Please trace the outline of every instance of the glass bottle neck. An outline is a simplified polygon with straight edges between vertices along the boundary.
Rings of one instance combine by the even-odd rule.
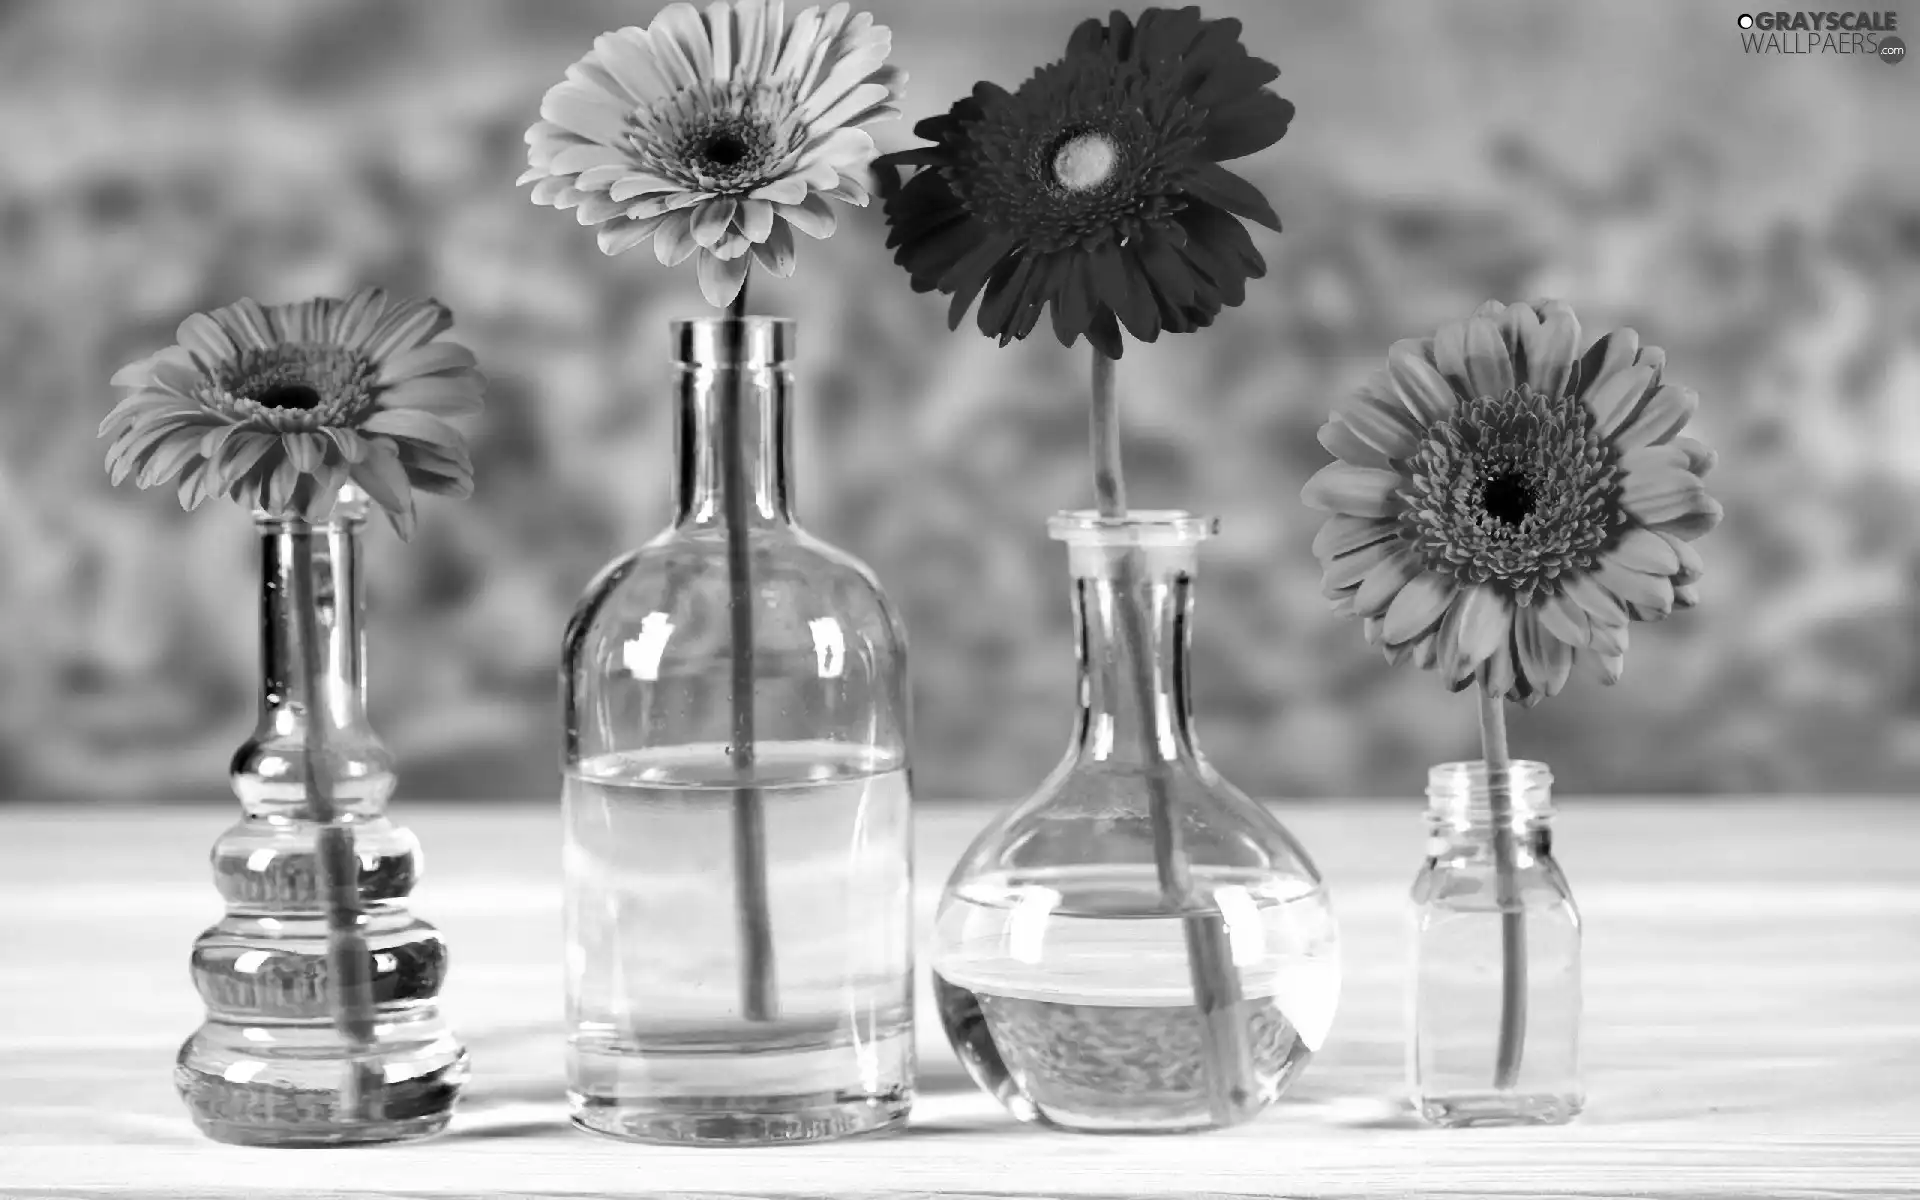
[[[1078,711],[1075,733],[1076,754],[1083,759],[1141,765],[1195,761],[1189,681],[1193,573],[1196,555],[1193,547],[1077,546],[1073,550],[1073,607],[1077,627]]]
[[[364,498],[344,496],[330,520],[316,524],[293,518],[257,517],[256,522],[262,553],[260,612],[262,681],[259,706],[259,735],[304,740],[310,720],[320,721],[320,734],[358,732],[365,724],[364,600],[359,569],[359,541],[366,514]],[[301,640],[307,611],[317,636],[315,653],[310,660]]]
[[[719,526],[734,522],[785,525],[793,523],[789,467],[791,436],[790,405],[793,382],[788,360],[789,323],[752,318],[744,320],[712,319],[680,323],[677,328],[680,351],[675,384],[675,525],[681,527]]]
[[[1489,772],[1484,762],[1472,761],[1440,764],[1430,769],[1428,789],[1429,842],[1435,857],[1445,854],[1471,857],[1491,852],[1497,834],[1509,834],[1517,848],[1539,855],[1546,854],[1551,843],[1552,775],[1546,764],[1527,760],[1512,760],[1504,774]]]

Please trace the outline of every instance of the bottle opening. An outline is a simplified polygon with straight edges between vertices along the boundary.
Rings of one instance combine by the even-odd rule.
[[[757,316],[738,318],[720,316],[675,320],[670,325],[676,362],[684,366],[713,367],[732,365],[767,367],[786,365],[793,360],[796,322],[788,318]]]
[[[1131,510],[1120,516],[1105,516],[1094,510],[1062,511],[1048,521],[1049,536],[1075,547],[1182,547],[1195,546],[1219,532],[1219,518],[1200,516],[1181,510]]]
[[[1491,810],[1486,764],[1480,759],[1439,764],[1430,768],[1427,791],[1430,815],[1457,820],[1490,818]],[[1514,819],[1518,821],[1543,820],[1552,815],[1551,785],[1554,777],[1546,763],[1532,760],[1514,760],[1509,764],[1508,787]]]

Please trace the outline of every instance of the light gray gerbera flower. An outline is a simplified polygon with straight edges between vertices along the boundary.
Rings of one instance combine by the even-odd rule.
[[[580,224],[597,226],[600,249],[613,256],[650,240],[662,265],[675,265],[696,254],[701,293],[715,307],[731,303],[753,256],[778,276],[792,274],[795,229],[817,239],[831,235],[837,222],[828,198],[865,206],[869,196],[862,179],[877,149],[865,126],[893,114],[905,73],[884,64],[891,46],[889,29],[843,3],[804,9],[788,21],[781,0],[717,0],[703,11],[683,2],[665,7],[647,27],[628,27],[603,35],[543,98],[540,121],[527,132],[530,168],[519,181],[532,184],[535,203],[576,210]]]
[[[1317,472],[1302,492],[1307,504],[1332,515],[1313,542],[1335,610],[1362,616],[1367,637],[1393,660],[1438,670],[1456,692],[1477,681],[1486,691],[1527,705],[1558,692],[1583,653],[1607,684],[1620,678],[1630,621],[1663,619],[1673,608],[1694,606],[1703,563],[1690,543],[1716,526],[1723,512],[1701,482],[1715,457],[1701,442],[1680,434],[1698,406],[1695,392],[1663,381],[1664,354],[1624,328],[1602,337],[1581,355],[1579,321],[1565,304],[1489,305],[1427,338],[1396,342],[1383,368],[1322,427],[1319,441],[1340,460]]]
[[[112,438],[106,462],[115,485],[131,476],[142,489],[177,481],[179,500],[188,511],[220,494],[274,514],[324,520],[345,484],[356,483],[382,507],[403,539],[413,528],[413,490],[461,496],[472,493],[471,467],[463,436],[442,418],[478,412],[484,384],[470,350],[436,338],[453,323],[450,311],[434,300],[392,300],[380,289],[364,289],[344,300],[325,298],[266,308],[249,299],[185,319],[178,329],[178,343],[117,371],[111,383],[133,389],[104,420],[99,435]]]

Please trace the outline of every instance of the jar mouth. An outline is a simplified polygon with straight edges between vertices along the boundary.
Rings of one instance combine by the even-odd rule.
[[[704,367],[737,366],[764,367],[786,365],[794,356],[796,322],[790,318],[763,316],[734,317],[715,316],[679,319],[669,322],[676,363],[683,366]]]
[[[1120,516],[1106,516],[1094,510],[1061,511],[1048,520],[1048,530],[1051,537],[1073,546],[1110,547],[1148,547],[1193,546],[1219,533],[1220,518],[1198,515],[1182,510],[1150,510],[1129,510]]]
[[[1483,760],[1467,760],[1436,764],[1429,769],[1427,792],[1430,810],[1437,814],[1468,812],[1481,815],[1490,812],[1486,765]],[[1545,816],[1552,811],[1551,788],[1554,776],[1546,763],[1533,760],[1512,760],[1509,764],[1509,792],[1515,815]]]

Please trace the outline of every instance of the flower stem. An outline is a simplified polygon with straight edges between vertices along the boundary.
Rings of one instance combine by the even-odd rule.
[[[729,752],[736,783],[733,798],[733,851],[737,925],[742,963],[740,996],[743,1013],[749,1021],[771,1021],[777,1016],[777,989],[768,890],[764,804],[760,789],[752,784],[756,758],[754,624],[750,555],[750,524],[741,411],[745,401],[743,354],[749,281],[745,277],[729,310],[725,346],[725,394],[721,418],[721,463],[726,522],[731,658],[731,714]]]
[[[1148,745],[1144,756],[1156,873],[1165,904],[1181,914],[1187,953],[1189,978],[1201,1024],[1203,1064],[1211,1114],[1220,1125],[1238,1123],[1254,1109],[1256,1089],[1247,1030],[1242,1018],[1240,984],[1223,915],[1196,887],[1156,746]],[[1127,512],[1114,381],[1114,360],[1095,348],[1092,368],[1091,443],[1096,503],[1102,517],[1124,517]],[[1142,612],[1131,596],[1135,587],[1132,549],[1117,563],[1114,584],[1125,655],[1133,666],[1141,714],[1151,713],[1157,693],[1153,663],[1146,660]],[[1151,739],[1156,735],[1151,722],[1142,722],[1142,738]]]
[[[370,973],[371,953],[361,929],[358,870],[351,827],[341,821],[335,799],[327,745],[326,683],[316,589],[317,559],[312,546],[317,533],[311,526],[289,534],[293,553],[287,582],[307,690],[302,767],[309,819],[317,826],[316,860],[318,889],[325,909],[327,995],[332,1024],[349,1044],[350,1054],[342,1082],[338,1110],[345,1121],[378,1120],[382,1077],[365,1058],[374,1038],[375,1014]]]
[[[1487,786],[1494,858],[1496,901],[1501,914],[1501,1004],[1494,1087],[1509,1091],[1517,1082],[1523,1058],[1527,1016],[1528,979],[1524,909],[1518,896],[1510,767],[1504,698],[1480,689],[1480,727]]]

